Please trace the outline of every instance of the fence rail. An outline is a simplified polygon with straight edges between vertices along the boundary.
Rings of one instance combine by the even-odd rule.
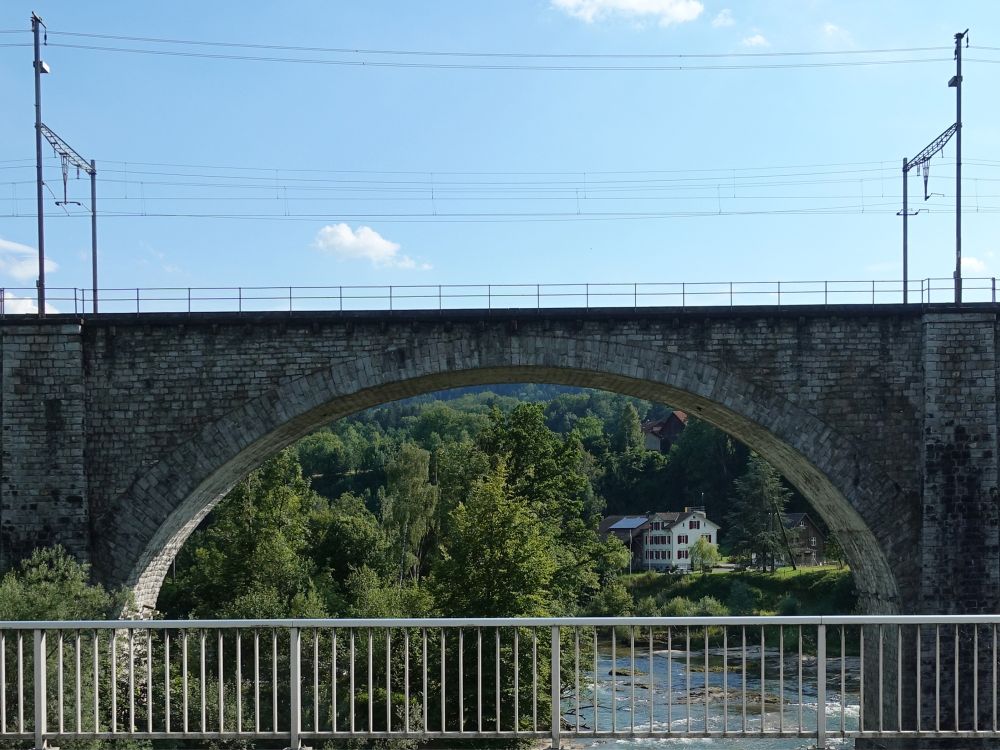
[[[563,738],[681,737],[814,738],[820,748],[831,738],[998,738],[998,617],[851,617],[643,618],[43,622],[0,622],[0,739],[33,742],[36,748],[87,739],[278,739],[294,748],[320,740],[381,738],[448,739],[543,738],[557,748]]]
[[[825,305],[873,305],[903,302],[902,281],[896,280],[833,281],[605,283],[359,286],[302,286],[111,288],[97,290],[98,310],[103,313],[132,313],[167,312],[180,313],[217,312],[398,311],[472,309],[646,308],[651,307],[700,308],[707,307]],[[87,315],[95,310],[94,289],[47,288],[47,311]],[[946,303],[954,300],[954,280],[929,278],[910,282],[909,301],[914,304]],[[0,316],[36,313],[35,289],[0,288]],[[963,279],[963,301],[971,303],[996,303],[996,277]]]

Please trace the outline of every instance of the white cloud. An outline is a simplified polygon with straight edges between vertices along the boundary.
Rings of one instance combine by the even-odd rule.
[[[618,16],[635,19],[656,18],[662,26],[694,21],[705,8],[699,0],[551,0],[553,6],[589,24],[607,17]]]
[[[317,234],[315,244],[319,249],[329,252],[341,260],[369,260],[375,267],[390,268],[430,270],[431,265],[427,263],[418,263],[412,258],[399,252],[401,245],[382,237],[378,232],[367,226],[361,226],[354,230],[345,223],[323,226]]]
[[[844,44],[852,44],[853,40],[849,32],[837,25],[829,21],[825,21],[822,27],[823,33],[829,39]]]
[[[0,273],[5,274],[20,282],[26,282],[36,279],[38,271],[37,249],[30,246],[0,238]],[[46,257],[45,264],[46,274],[58,270],[58,264]]]
[[[711,23],[712,27],[717,28],[734,26],[735,20],[730,9],[727,8],[720,11],[713,19]]]
[[[986,272],[987,267],[985,262],[972,256],[963,256],[961,260],[962,272],[981,273]]]
[[[4,290],[3,299],[4,306],[3,309],[5,314],[33,314],[37,313],[38,308],[35,300],[28,298],[18,296]],[[47,313],[54,314],[60,312],[53,306],[46,301],[45,307]]]
[[[770,46],[770,42],[760,33],[756,33],[751,36],[747,37],[742,40],[742,45],[749,47],[766,47]]]

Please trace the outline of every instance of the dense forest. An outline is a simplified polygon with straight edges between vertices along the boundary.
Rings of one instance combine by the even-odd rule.
[[[374,408],[331,425],[278,454],[244,480],[216,507],[183,548],[164,584],[158,607],[168,617],[283,617],[522,616],[637,613],[637,600],[624,579],[629,555],[620,541],[600,538],[596,530],[602,515],[681,509],[685,505],[701,505],[723,524],[723,549],[735,559],[775,560],[782,540],[765,519],[803,502],[765,462],[712,426],[692,418],[668,454],[644,449],[641,422],[668,414],[669,407],[604,392],[551,386],[526,385],[461,390],[423,396]],[[691,602],[690,613],[720,614],[724,601]],[[668,599],[651,608],[645,595],[642,614],[667,613]]]

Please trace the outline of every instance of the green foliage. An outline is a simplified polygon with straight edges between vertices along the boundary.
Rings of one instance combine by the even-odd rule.
[[[590,602],[588,614],[592,616],[628,616],[632,614],[633,606],[633,599],[625,585],[619,580],[613,580],[602,588],[596,597]]]
[[[89,566],[76,561],[60,545],[49,548],[38,548],[15,569],[6,573],[0,581],[0,621],[25,620],[77,620],[100,619],[118,616],[130,601],[125,591],[110,593],[98,584],[89,584]]]
[[[717,545],[709,542],[704,537],[700,537],[690,548],[690,562],[692,570],[701,570],[706,573],[721,562],[721,558]]]
[[[179,556],[177,579],[166,581],[159,606],[170,615],[185,613],[200,617],[257,617],[316,616],[321,613],[313,581],[314,563],[305,553],[314,542],[309,514],[323,503],[304,479],[294,450],[288,448],[266,462],[242,481],[216,509],[212,523],[194,534]]]
[[[349,493],[344,493],[334,502],[317,512],[313,517],[315,546],[312,551],[319,568],[334,582],[344,581],[353,569],[366,567],[382,575],[386,575],[395,568],[391,558],[390,542],[385,529],[374,514],[369,511],[361,499]]]
[[[380,511],[382,523],[389,538],[392,553],[396,555],[399,581],[407,577],[414,581],[419,576],[424,549],[424,543],[434,522],[439,490],[430,484],[429,477],[430,454],[413,443],[404,443],[397,454],[388,462],[386,469],[386,488],[380,495]]]
[[[779,615],[786,616],[791,616],[800,614],[801,604],[795,596],[788,594],[779,601],[777,609]]]
[[[644,440],[639,415],[633,403],[625,403],[619,413],[613,428],[611,445],[613,449],[619,453],[638,452],[644,450]]]
[[[705,597],[710,597],[724,604],[733,615],[772,614],[778,611],[782,601],[787,596],[792,596],[799,604],[799,614],[809,615],[832,614],[850,614],[855,611],[857,596],[850,570],[828,567],[801,569],[795,572],[786,567],[774,573],[750,571],[717,572],[707,576],[634,575],[624,579],[633,599],[638,600],[652,596],[663,606],[675,598],[684,598],[695,603]]]
[[[732,482],[744,473],[748,458],[747,448],[724,433],[705,422],[690,417],[686,427],[671,449],[664,482],[682,498],[684,505],[704,505],[709,518],[723,517],[732,489]]]
[[[745,581],[737,580],[732,583],[729,589],[729,593],[726,599],[727,606],[733,615],[738,615],[742,616],[754,614],[757,610],[758,606],[757,602],[759,590],[755,589],[748,585]]]
[[[783,485],[779,474],[765,461],[753,453],[748,463],[746,473],[733,483],[734,495],[725,518],[731,556],[736,559],[744,566],[775,569],[777,561],[782,558],[784,551],[782,531],[784,522],[784,512],[790,493]]]
[[[501,463],[488,477],[476,483],[467,502],[461,503],[452,511],[449,525],[450,539],[447,551],[435,568],[433,582],[439,607],[446,616],[542,616],[551,614],[552,606],[551,584],[557,567],[553,532],[530,507],[512,495],[505,464]]]

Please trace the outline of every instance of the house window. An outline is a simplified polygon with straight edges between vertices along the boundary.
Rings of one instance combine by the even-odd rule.
[[[699,529],[700,527],[700,520],[690,520],[689,523],[689,529]]]
[[[667,535],[665,544],[669,544],[671,543],[671,539],[669,535],[668,537]]]
[[[680,544],[687,544],[688,542],[688,535],[678,535],[677,539],[677,543]]]
[[[668,559],[668,561],[671,557],[671,553],[668,549],[666,552],[666,559]]]
[[[810,537],[810,546],[815,548],[817,546],[817,542],[816,537]]]
[[[687,559],[688,557],[688,551],[686,550],[679,550],[677,554],[677,559]]]
[[[660,528],[660,522],[653,522],[652,526],[653,530],[659,530]]]
[[[701,534],[702,538],[706,539],[707,543],[712,543],[711,534]]]

